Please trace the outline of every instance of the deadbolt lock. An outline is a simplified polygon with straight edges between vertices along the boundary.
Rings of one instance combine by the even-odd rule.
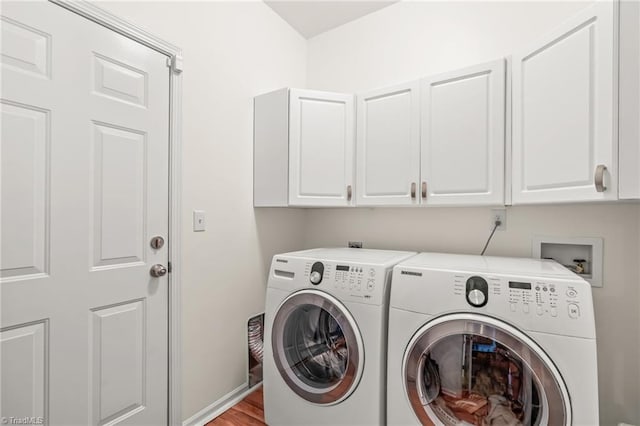
[[[154,249],[159,249],[163,247],[165,242],[163,237],[159,236],[156,236],[152,238],[150,242],[150,246]]]

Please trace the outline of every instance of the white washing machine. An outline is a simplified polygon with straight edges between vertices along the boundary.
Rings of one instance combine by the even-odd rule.
[[[543,260],[423,253],[397,265],[394,269],[390,302],[388,368],[388,396],[387,417],[389,425],[432,424],[456,425],[477,424],[524,425],[599,425],[596,344],[591,288],[585,280],[553,261]]]
[[[334,249],[317,249],[283,254],[274,256],[269,275],[266,299],[264,363],[264,409],[266,423],[272,426],[283,425],[379,425],[385,421],[386,340],[389,286],[393,265],[416,254],[409,252],[338,248]]]

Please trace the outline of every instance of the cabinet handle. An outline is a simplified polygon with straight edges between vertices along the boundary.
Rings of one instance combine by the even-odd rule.
[[[415,201],[416,195],[416,184],[417,183],[413,182],[411,184],[411,199],[414,199]]]
[[[352,197],[352,187],[351,185],[347,185],[347,201],[351,201]]]
[[[597,166],[594,175],[594,181],[595,187],[597,192],[602,192],[606,191],[607,187],[604,184],[604,175],[607,168],[606,166],[601,164]]]
[[[427,196],[427,185],[426,181],[423,181],[422,184],[421,193],[422,191],[422,199],[426,200]]]

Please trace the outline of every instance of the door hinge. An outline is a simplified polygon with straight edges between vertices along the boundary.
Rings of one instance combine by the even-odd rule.
[[[167,269],[168,273],[171,273],[172,271],[172,263],[169,261],[167,265]]]
[[[177,73],[181,73],[183,70],[183,61],[181,56],[177,55],[174,56],[168,57],[167,58],[167,67],[169,67],[173,72]]]

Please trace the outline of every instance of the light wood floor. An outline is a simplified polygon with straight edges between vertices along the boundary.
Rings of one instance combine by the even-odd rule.
[[[265,426],[264,419],[263,391],[261,387],[250,394],[237,404],[207,424],[206,426]]]

